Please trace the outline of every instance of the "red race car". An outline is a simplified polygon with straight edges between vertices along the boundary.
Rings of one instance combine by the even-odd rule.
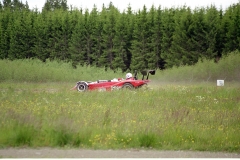
[[[116,78],[112,80],[99,80],[92,82],[81,81],[77,82],[75,86],[71,89],[74,90],[78,90],[79,92],[83,92],[89,90],[109,91],[125,88],[128,89],[138,88],[143,86],[150,82],[150,80],[148,80],[149,76],[149,74],[154,75],[155,75],[155,70],[145,70],[141,72],[142,74],[142,79],[140,80],[138,80],[137,76],[137,72],[136,70],[134,75],[133,77],[131,73],[127,73],[126,75],[126,79],[118,78],[117,80]],[[143,78],[146,76],[146,79]]]

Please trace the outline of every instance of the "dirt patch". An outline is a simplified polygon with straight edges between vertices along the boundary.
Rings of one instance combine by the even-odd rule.
[[[238,153],[234,153],[214,152],[210,152],[188,151],[167,151],[147,150],[139,150],[135,149],[125,150],[97,150],[75,149],[68,149],[46,148],[33,149],[27,148],[21,149],[15,148],[9,148],[7,149],[0,149],[0,158],[240,158],[240,154]]]

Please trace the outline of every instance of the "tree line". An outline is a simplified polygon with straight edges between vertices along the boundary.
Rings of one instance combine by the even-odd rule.
[[[213,5],[206,7],[191,9],[186,6],[175,8],[164,8],[152,6],[149,10],[145,6],[137,11],[132,11],[130,4],[125,10],[120,12],[111,1],[107,7],[103,4],[100,12],[94,4],[92,11],[72,7],[67,5],[67,0],[47,0],[40,12],[39,8],[30,9],[26,0],[25,4],[18,0],[3,0],[0,4],[0,59],[13,59],[38,58],[44,62],[48,59],[53,60],[59,60],[71,62],[74,68],[78,65],[88,65],[109,68],[115,71],[121,69],[124,73],[126,70],[157,69],[164,69],[184,65],[193,65],[202,59],[212,59],[218,61],[219,58],[235,50],[240,50],[240,2],[231,5],[224,10],[218,9]]]

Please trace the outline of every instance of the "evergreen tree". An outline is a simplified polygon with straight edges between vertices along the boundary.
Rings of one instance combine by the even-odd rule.
[[[104,48],[103,43],[104,43],[103,34],[103,28],[106,18],[106,9],[104,5],[102,6],[102,10],[98,16],[96,25],[95,38],[94,56],[95,60],[94,59],[94,64],[98,67],[103,66],[101,62],[102,62],[102,60],[101,56],[103,53]]]
[[[64,12],[64,11],[60,9],[61,10],[56,10],[60,13],[56,14],[60,16],[58,18],[57,16],[54,23],[58,25],[55,29],[56,29],[56,32],[54,32],[58,34],[54,35],[55,39],[55,46],[54,44],[55,52],[56,54],[52,56],[55,58],[62,60],[68,61],[70,58],[70,54],[68,53],[69,43],[69,42],[71,38],[72,31],[74,27],[74,26],[71,25],[71,21],[70,17],[69,12]]]
[[[10,29],[11,25],[9,25],[11,20],[12,13],[11,13],[10,9],[4,9],[4,11],[1,11],[0,16],[0,28],[1,26],[0,31],[1,29],[0,33],[1,37],[0,35],[0,59],[3,59],[8,57],[8,52],[10,47],[9,43],[10,45]]]
[[[219,12],[216,8],[216,7],[212,5],[205,11],[207,11],[205,17],[205,22],[207,26],[207,36],[206,34],[207,49],[205,54],[204,57],[208,59],[213,59],[217,57],[217,55],[218,55],[216,46],[217,42],[217,35],[219,31],[221,22],[219,16],[220,16]]]
[[[143,10],[138,12],[136,16],[136,21],[135,19],[132,45],[131,54],[132,52],[131,66],[130,66],[132,70],[142,70],[147,68],[148,66],[147,57],[148,59],[147,54],[149,51],[149,27],[147,23],[147,10],[145,5],[144,4]]]
[[[224,51],[226,53],[228,53],[235,50],[240,50],[240,2],[236,3],[238,4],[234,4],[228,8],[224,17],[224,20],[226,28],[225,33],[226,31],[226,37]]]
[[[31,12],[27,9],[24,9],[23,12],[23,17],[21,22],[22,42],[21,40],[22,46],[22,54],[23,54],[25,58],[34,58],[35,56],[35,52],[34,54],[33,49],[35,41],[35,37],[33,27],[34,21],[37,15],[33,12]]]
[[[0,6],[2,6],[2,8],[5,8],[3,9],[7,8],[11,9],[13,11],[17,10],[21,10],[25,9],[29,10],[29,7],[27,1],[26,4],[23,4],[22,1],[16,0],[3,0],[3,5],[1,3]]]
[[[174,17],[175,15],[175,11],[172,7],[171,9],[165,9],[162,14],[162,25],[163,29],[162,42],[161,46],[162,50],[160,57],[165,61],[165,65],[164,66],[165,68],[169,68],[173,66],[172,62],[171,61],[171,52],[170,50],[173,39],[173,35],[175,27]]]
[[[78,16],[78,22],[75,27],[73,31],[73,33],[71,39],[69,51],[71,55],[72,63],[73,67],[75,67],[79,64],[83,66],[84,65],[86,61],[85,46],[86,45],[84,36],[85,36],[84,18],[84,14],[83,16],[81,11]]]
[[[46,36],[48,37],[47,50],[50,59],[57,59],[67,61],[70,59],[70,55],[68,52],[69,45],[69,41],[71,37],[71,29],[73,28],[70,24],[69,12],[65,12],[61,9],[53,11],[46,14],[49,15],[49,19],[46,32]]]
[[[116,34],[114,38],[114,50],[116,54],[114,59],[113,62],[113,70],[121,69],[123,73],[128,68],[126,67],[127,55],[127,39],[128,41],[127,32],[127,25],[126,16],[128,16],[124,13],[117,19],[116,26]]]
[[[150,27],[149,31],[149,44],[150,48],[149,53],[147,53],[148,68],[154,69],[155,68],[164,68],[164,62],[160,56],[161,55],[162,47],[161,48],[162,40],[162,35],[163,37],[162,28],[162,13],[160,5],[157,10],[156,10],[153,5],[148,15],[148,26]]]
[[[154,50],[156,57],[155,55],[156,59],[156,64],[154,68],[157,68],[164,69],[165,62],[161,57],[162,50],[162,46],[163,32],[162,16],[162,12],[161,7],[160,5],[156,11],[156,14],[155,19],[153,33],[154,33],[153,37],[153,41],[152,42],[154,45]]]
[[[90,14],[85,14],[85,26],[86,34],[85,32],[86,46],[86,52],[87,62],[85,63],[92,65],[97,58],[97,55],[93,53],[97,50],[96,47],[97,35],[97,31],[98,15],[96,6],[95,5]]]
[[[48,29],[47,25],[48,18],[46,14],[46,12],[44,12],[40,14],[37,14],[37,16],[34,22],[33,27],[35,37],[35,41],[33,49],[33,51],[36,55],[36,59],[37,58],[44,62],[49,58],[50,54],[48,50],[48,40],[49,36],[47,30]]]
[[[54,11],[56,9],[61,9],[66,11],[68,9],[67,0],[46,0],[45,4],[44,5],[43,10],[50,11]]]
[[[49,23],[50,26],[49,27],[50,31],[49,32],[50,37],[48,43],[48,47],[50,55],[50,58],[51,60],[56,59],[64,60],[65,59],[65,55],[61,55],[62,35],[62,21],[61,23],[62,14],[60,10],[55,10],[51,13],[48,14],[52,14],[51,15]]]
[[[3,9],[3,5],[1,1],[0,2],[0,11],[4,10]]]
[[[218,60],[222,57],[223,49],[224,51],[225,35],[224,30],[223,15],[223,11],[224,10],[220,9],[219,14],[219,23],[220,23],[218,27],[218,31],[216,37],[216,50],[217,54],[215,56],[215,61],[218,62]]]
[[[203,8],[197,8],[195,9],[194,9],[192,17],[192,23],[190,27],[191,27],[190,29],[192,30],[191,41],[193,46],[192,51],[196,54],[198,58],[204,57],[205,52],[206,54],[207,48],[207,41],[206,37],[207,33],[207,26],[204,19],[205,13],[205,9]]]
[[[10,42],[9,40],[10,46],[8,56],[11,59],[16,59],[16,58],[20,59],[29,58],[33,58],[34,56],[34,54],[32,48],[34,44],[33,25],[33,20],[34,18],[32,12],[26,9],[22,9],[24,10],[16,10],[13,12],[12,13],[12,21],[10,22],[11,26],[9,24],[10,34]]]
[[[45,54],[47,58],[54,59],[56,54],[55,45],[56,41],[54,40],[58,37],[53,37],[58,34],[57,33],[59,25],[59,23],[54,16],[58,16],[53,13],[55,12],[45,12],[46,15],[45,15],[44,19],[46,24],[46,28],[44,28],[44,34],[43,45],[45,45],[46,43],[45,51],[44,55]],[[57,13],[56,11],[55,13]]]
[[[131,50],[132,46],[133,36],[134,26],[135,16],[132,11],[130,4],[127,9],[126,18],[125,16],[126,24],[126,33],[127,31],[126,36],[127,36],[126,45],[126,62],[125,60],[126,69],[130,69],[131,59],[132,55]]]
[[[0,23],[0,36],[1,34],[0,39],[0,59],[3,59],[7,57],[7,55],[6,51],[4,47],[5,44],[6,46],[6,33],[3,28],[2,23]]]
[[[171,60],[171,65],[174,66],[187,65],[191,65],[197,62],[198,58],[197,55],[194,54],[193,49],[193,43],[191,42],[192,30],[191,26],[192,24],[192,17],[190,8],[186,8],[184,7],[179,10],[175,17],[175,30],[173,34],[173,39],[171,47],[171,56],[170,54]]]
[[[28,9],[28,6],[22,3],[22,1],[17,0],[13,0],[12,3],[13,8],[16,10],[16,9],[19,10]]]
[[[11,0],[3,0],[3,7],[4,9],[7,8],[11,9],[12,8],[12,4]]]
[[[107,14],[104,25],[103,26],[103,45],[104,49],[102,54],[99,60],[102,67],[103,65],[106,69],[108,68],[113,69],[113,61],[115,56],[114,45],[114,40],[116,32],[116,27],[115,29],[117,19],[118,17],[118,10],[114,7],[112,3],[110,3],[109,6],[110,7],[106,10],[108,14]]]
[[[13,12],[11,19],[8,24],[9,33],[10,37],[9,45],[8,58],[12,60],[20,58],[25,58],[21,56],[21,51],[22,51],[20,42],[21,40],[21,29],[20,31],[21,20],[18,16],[20,15],[19,12]]]
[[[147,15],[147,29],[148,33],[146,34],[148,35],[147,40],[147,44],[148,48],[147,53],[146,51],[144,58],[145,56],[145,62],[146,60],[147,64],[146,68],[150,68],[152,69],[157,68],[158,64],[158,54],[160,53],[156,53],[155,50],[156,49],[155,47],[159,44],[154,43],[159,40],[156,37],[155,39],[158,30],[154,30],[156,29],[155,22],[155,17],[156,11],[153,5]]]

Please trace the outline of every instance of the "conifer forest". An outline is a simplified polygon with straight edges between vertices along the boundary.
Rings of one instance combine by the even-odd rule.
[[[47,0],[42,8],[29,9],[27,1],[24,3],[19,0],[2,0],[0,4],[0,59],[7,59],[11,60],[20,59],[39,59],[44,62],[48,59],[70,62],[74,68],[78,65],[87,65],[106,68],[114,71],[119,70],[123,72],[128,70],[145,69],[166,69],[174,66],[193,65],[202,59],[210,59],[217,62],[222,56],[236,50],[240,50],[240,1],[224,9],[219,9],[213,5],[203,8],[196,8],[192,9],[187,6],[164,8],[160,6],[152,6],[150,9],[145,6],[136,11],[132,10],[130,5],[122,12],[111,3],[102,5],[99,11],[95,5],[91,8],[85,9],[73,7],[67,3],[67,0]]]

